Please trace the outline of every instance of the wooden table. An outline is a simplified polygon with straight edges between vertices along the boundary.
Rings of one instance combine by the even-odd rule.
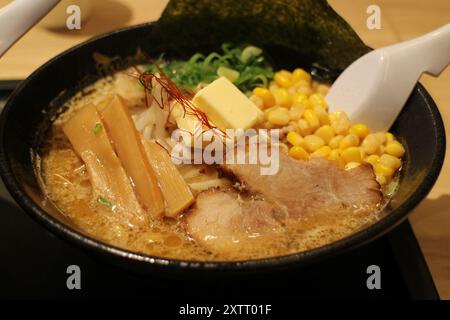
[[[0,80],[11,79],[23,79],[48,59],[60,52],[95,35],[127,25],[135,24],[157,19],[165,6],[168,0],[96,0],[94,4],[94,9],[92,15],[79,31],[50,31],[38,26],[25,35],[0,61]],[[330,4],[350,23],[360,36],[368,45],[376,48],[414,37],[450,22],[450,1],[444,0],[423,1],[419,0],[329,0]],[[442,298],[450,299],[450,161],[448,161],[449,151],[447,151],[447,159],[438,181],[428,196],[413,212],[410,219]],[[429,91],[440,108],[447,130],[447,134],[450,138],[450,67],[437,79],[427,76],[422,76],[421,81]],[[382,30],[369,30],[366,25],[367,9],[373,3],[381,8]],[[0,7],[10,1],[0,0]]]

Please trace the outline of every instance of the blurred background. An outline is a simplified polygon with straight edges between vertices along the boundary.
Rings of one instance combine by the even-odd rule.
[[[158,19],[168,0],[63,0],[63,4],[21,39],[0,60],[0,80],[18,80],[26,78],[31,72],[49,59],[66,49],[89,38],[124,26],[142,23]],[[351,25],[367,45],[376,48],[412,38],[428,32],[450,22],[450,0],[425,1],[421,0],[328,0],[329,4]],[[428,196],[411,215],[410,219],[442,299],[450,299],[450,164],[448,147],[443,170],[434,188]],[[450,67],[438,79],[425,75],[420,80],[431,94],[438,106],[444,119],[448,138],[450,134]],[[66,16],[65,9],[70,4],[80,5],[82,19],[81,30],[67,30],[64,24]],[[381,30],[369,30],[365,24],[368,17],[367,8],[371,5],[378,5],[381,10]],[[6,5],[11,0],[0,0],[0,7]],[[64,77],[64,69],[59,76]]]

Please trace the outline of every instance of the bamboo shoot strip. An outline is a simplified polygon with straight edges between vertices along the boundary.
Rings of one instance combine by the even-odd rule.
[[[188,207],[194,202],[194,198],[189,187],[173,163],[170,157],[165,149],[156,143],[141,139],[150,164],[153,167],[166,202],[166,216],[174,217]]]
[[[130,226],[142,226],[148,223],[148,219],[139,204],[134,193],[130,182],[122,166],[113,149],[105,130],[100,129],[103,125],[99,115],[96,109],[93,105],[88,105],[76,113],[63,127],[63,131],[68,138],[77,154],[84,162],[92,184],[94,200],[99,204],[111,210],[117,214],[110,215],[121,222]]]
[[[148,161],[137,130],[132,119],[128,109],[122,100],[116,95],[107,107],[102,110],[101,116],[109,136],[120,160],[127,173],[133,182],[138,199],[143,207],[154,217],[163,215],[164,211],[164,200],[154,172]]]

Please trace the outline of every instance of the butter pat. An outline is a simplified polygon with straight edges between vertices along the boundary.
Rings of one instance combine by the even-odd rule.
[[[238,129],[247,129],[253,127],[262,121],[263,117],[263,112],[243,93],[225,77],[221,77],[199,91],[193,99],[194,104],[204,112],[208,117],[219,129],[224,130],[229,128]]]

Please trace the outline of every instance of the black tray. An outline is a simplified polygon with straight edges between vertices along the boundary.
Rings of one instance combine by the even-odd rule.
[[[6,299],[23,298],[134,298],[168,299],[176,295],[178,301],[190,301],[194,300],[230,302],[243,299],[269,302],[275,299],[315,299],[334,298],[345,299],[349,298],[364,299],[440,299],[420,248],[408,221],[403,223],[389,234],[365,246],[316,265],[278,273],[267,273],[256,276],[214,279],[206,277],[198,279],[162,278],[144,279],[91,258],[88,253],[54,236],[32,221],[14,202],[5,189],[4,185],[0,182],[0,298]],[[68,265],[78,265],[81,270],[81,290],[68,290],[66,283],[68,275],[66,272]],[[366,268],[371,265],[378,265],[381,271],[381,289],[368,290],[366,282],[369,275]],[[11,90],[18,82],[0,82],[0,109]]]

